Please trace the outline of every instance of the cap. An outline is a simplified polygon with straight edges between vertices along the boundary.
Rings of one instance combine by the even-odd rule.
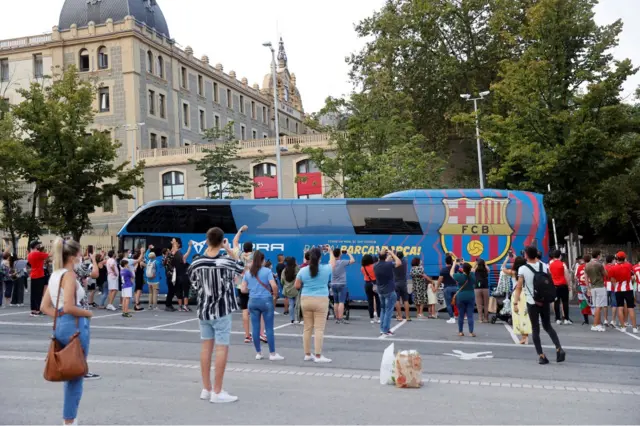
[[[625,252],[621,251],[620,251],[616,253],[616,257],[622,259],[626,259],[626,257],[627,257]]]
[[[31,242],[29,246],[31,248],[29,249],[34,249],[40,245],[41,245],[41,242],[37,240],[35,240]]]

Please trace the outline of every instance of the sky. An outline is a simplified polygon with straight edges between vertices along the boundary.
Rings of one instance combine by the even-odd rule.
[[[171,35],[181,47],[192,46],[196,57],[209,56],[211,64],[222,63],[226,73],[234,69],[238,78],[247,77],[250,84],[258,83],[262,88],[264,77],[269,71],[271,59],[269,50],[261,45],[268,40],[276,44],[279,37],[283,38],[288,58],[290,72],[295,73],[305,112],[315,112],[322,107],[327,96],[339,96],[350,93],[352,87],[348,79],[349,68],[344,58],[359,50],[365,44],[354,32],[354,25],[384,5],[384,0],[333,0],[313,1],[291,0],[239,0],[229,1],[207,0],[158,0],[169,26]],[[57,23],[64,0],[32,0],[28,1],[0,0],[0,8],[5,12],[0,17],[0,40],[50,32]],[[640,66],[640,51],[636,44],[640,37],[640,26],[634,26],[634,18],[640,16],[640,0],[602,0],[596,9],[596,22],[601,25],[622,18],[625,25],[618,48],[613,52],[617,59],[630,58],[636,66]],[[640,75],[636,75],[624,87],[623,96],[631,100],[636,87],[640,84]]]

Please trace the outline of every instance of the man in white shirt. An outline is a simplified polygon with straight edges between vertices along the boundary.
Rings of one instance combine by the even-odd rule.
[[[540,321],[545,330],[552,340],[556,348],[557,354],[557,362],[564,362],[566,354],[562,348],[558,337],[550,322],[550,303],[538,302],[534,301],[534,279],[537,273],[542,273],[547,274],[550,285],[553,285],[548,265],[538,259],[538,251],[536,247],[530,246],[525,249],[525,253],[527,264],[519,268],[518,273],[518,280],[515,291],[514,297],[516,301],[520,300],[521,291],[525,291],[527,307],[519,307],[517,302],[514,303],[514,310],[516,313],[521,309],[527,309],[532,326],[533,338],[534,344],[539,357],[539,364],[544,365],[550,362],[543,352],[540,337]]]

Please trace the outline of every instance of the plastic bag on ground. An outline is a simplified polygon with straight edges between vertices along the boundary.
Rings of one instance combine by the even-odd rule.
[[[397,388],[418,388],[422,386],[422,362],[420,354],[414,350],[402,351],[397,354],[395,360],[395,383]]]
[[[385,350],[383,353],[380,369],[380,384],[388,384],[392,385],[395,384],[394,369],[395,371],[395,362],[394,343],[391,343]]]

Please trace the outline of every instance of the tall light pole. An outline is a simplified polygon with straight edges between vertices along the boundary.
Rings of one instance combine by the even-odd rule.
[[[271,42],[266,42],[262,45],[270,49],[272,56],[272,79],[275,115],[275,127],[276,149],[276,174],[278,195],[278,199],[282,199],[282,184],[281,151],[279,129],[279,111],[277,87],[277,75],[275,50],[273,47]]]
[[[484,179],[482,161],[482,154],[480,138],[479,122],[479,118],[477,105],[477,101],[483,99],[490,94],[490,91],[484,91],[479,93],[479,97],[472,98],[470,94],[461,94],[460,96],[467,101],[473,101],[474,105],[476,128],[477,152],[478,160],[480,189],[484,189]]]
[[[136,160],[136,150],[137,146],[135,134],[131,144],[131,168],[135,170]],[[131,124],[127,124],[123,126],[127,133],[131,131],[136,131],[142,128],[146,124],[143,122],[141,123]],[[138,207],[138,188],[134,186],[134,211],[136,211]]]

